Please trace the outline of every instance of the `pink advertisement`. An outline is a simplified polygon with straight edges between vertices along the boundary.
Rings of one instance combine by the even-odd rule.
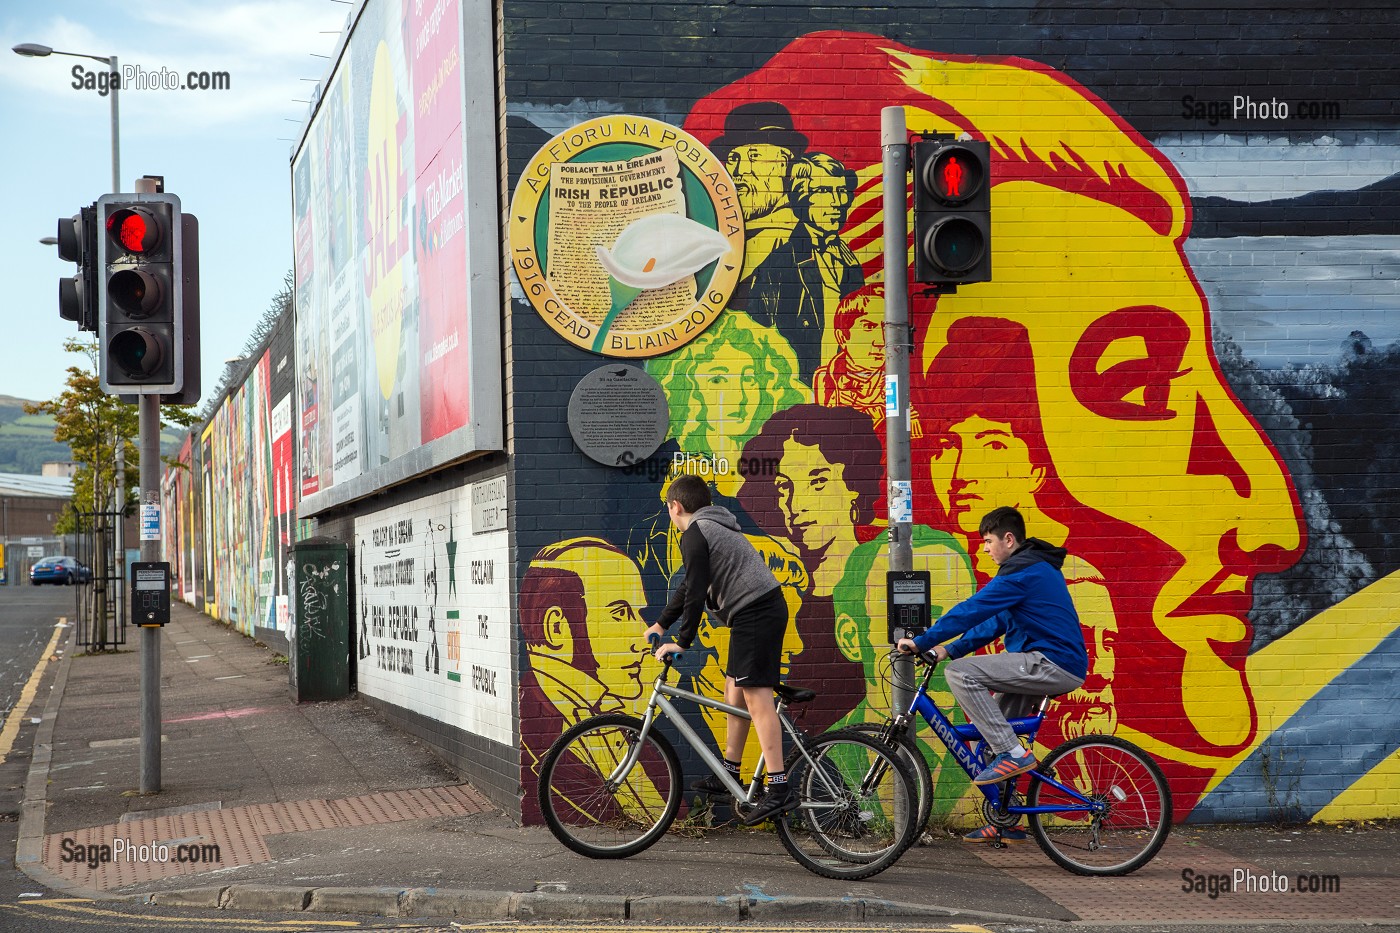
[[[463,103],[459,0],[406,0],[405,19],[412,73],[415,188],[418,198],[414,246],[419,288],[419,324],[421,441],[435,440],[468,423],[471,367],[468,333],[465,214],[462,126]]]

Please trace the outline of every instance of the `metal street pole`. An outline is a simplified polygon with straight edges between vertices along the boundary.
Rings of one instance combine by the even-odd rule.
[[[912,343],[909,321],[908,270],[908,186],[909,148],[904,107],[892,105],[881,110],[881,135],[883,182],[883,239],[885,276],[886,435],[889,518],[889,570],[912,571],[912,495],[909,423],[909,353]],[[892,699],[893,713],[902,713],[912,700],[913,659],[899,658],[894,661]]]
[[[139,789],[142,794],[153,794],[161,791],[161,703],[160,699],[161,643],[161,627],[141,626],[141,687],[140,778]],[[138,401],[139,430],[139,481],[143,508],[153,505],[159,510],[160,498],[159,445],[160,425],[160,396],[155,394],[141,394]],[[161,559],[161,543],[158,537],[149,541],[143,529],[140,549],[142,562],[158,563]],[[157,193],[158,183],[148,176],[136,181],[136,192],[141,193]]]
[[[120,549],[112,548],[113,553],[104,553],[108,550],[104,547],[101,561],[94,561],[95,568],[100,569],[102,577],[107,577],[109,565],[114,568],[117,584],[113,595],[117,625],[121,624],[126,603],[125,592],[125,554]],[[110,105],[111,191],[115,193],[121,190],[120,173],[119,82],[118,77],[112,81],[109,93]],[[72,53],[54,50],[50,47],[34,43],[23,43],[13,47],[13,51],[21,56],[35,58],[56,55],[91,59],[107,65],[113,75],[119,75],[117,55],[97,56],[84,53]],[[124,501],[124,438],[118,437],[117,454],[117,483],[119,510]],[[94,581],[94,614],[96,622],[105,627],[106,617],[105,599],[97,598],[107,583]],[[92,464],[95,499],[98,493],[101,464]],[[95,500],[93,521],[95,524],[103,521],[97,514],[100,510]],[[122,519],[119,513],[117,520],[119,526]],[[116,539],[122,538],[119,528]]]
[[[115,79],[112,84],[109,95],[110,99],[110,116],[112,193],[120,192],[120,150],[118,96],[119,79]],[[111,71],[114,75],[118,74],[118,61],[116,55],[106,57]]]

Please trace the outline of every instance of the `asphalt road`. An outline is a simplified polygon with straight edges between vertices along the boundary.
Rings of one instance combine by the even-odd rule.
[[[53,628],[59,617],[73,618],[75,606],[74,589],[61,586],[33,586],[25,584],[0,586],[0,720],[7,719],[10,711],[53,632]]]

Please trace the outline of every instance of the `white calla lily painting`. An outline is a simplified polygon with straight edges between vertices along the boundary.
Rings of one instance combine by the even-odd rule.
[[[611,308],[600,325],[594,349],[601,349],[607,333],[617,316],[643,292],[667,287],[697,272],[730,251],[732,245],[724,235],[706,225],[677,214],[657,213],[639,219],[628,225],[617,238],[611,250],[599,245],[595,247],[600,262],[610,277]]]

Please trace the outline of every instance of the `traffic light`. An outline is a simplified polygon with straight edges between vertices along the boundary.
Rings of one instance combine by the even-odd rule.
[[[171,193],[150,194],[107,194],[97,200],[97,305],[100,316],[99,365],[102,389],[110,394],[177,395],[184,387],[185,354],[183,225],[179,198]]]
[[[990,146],[986,141],[940,139],[919,141],[913,147],[915,234],[915,281],[928,284],[953,285],[991,281]]]
[[[80,331],[97,332],[97,292],[95,276],[96,233],[95,204],[80,209],[80,213],[70,218],[59,218],[57,229],[57,246],[60,259],[78,264],[78,275],[59,281],[59,312],[62,319],[77,322]]]

